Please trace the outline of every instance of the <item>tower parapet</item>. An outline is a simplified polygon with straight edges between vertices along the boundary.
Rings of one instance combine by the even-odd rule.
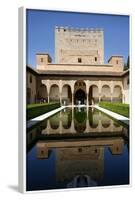
[[[113,55],[113,57],[112,55],[108,61],[109,64],[113,65],[115,71],[123,71],[124,67],[124,61],[123,56]]]
[[[40,70],[44,70],[46,65],[52,62],[52,60],[50,56],[48,55],[50,54],[42,53],[37,53],[36,56],[37,69]]]

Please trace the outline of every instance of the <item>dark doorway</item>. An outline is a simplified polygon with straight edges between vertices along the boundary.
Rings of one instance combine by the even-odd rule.
[[[75,101],[75,104],[79,104],[79,100],[80,102],[80,104],[84,104],[86,99],[86,95],[84,91],[82,89],[78,89],[80,90],[77,90],[75,94],[75,99],[74,97]]]

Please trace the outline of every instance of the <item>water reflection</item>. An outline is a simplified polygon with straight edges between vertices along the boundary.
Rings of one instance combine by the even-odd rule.
[[[66,109],[60,112],[46,120],[45,120],[38,126],[28,132],[27,137],[27,145],[30,145],[29,146],[42,137],[43,138],[47,136],[49,137],[56,136],[64,137],[64,136],[68,137],[73,136],[103,136],[107,136],[124,135],[128,138],[128,129],[124,127],[119,123],[110,118],[106,115],[100,112],[95,109],[90,108],[89,110],[86,110],[86,108],[76,108],[74,109]]]
[[[95,142],[95,140],[88,141],[74,142],[73,142],[69,144],[67,143],[53,142],[45,143],[47,142],[38,142],[37,145],[37,158],[39,159],[48,158],[48,153],[50,149],[56,148],[56,178],[57,182],[62,183],[66,183],[66,187],[78,187],[80,184],[82,187],[86,186],[93,186],[98,185],[99,179],[100,181],[103,177],[104,173],[104,146],[108,145],[109,150],[110,149],[111,153],[117,155],[122,154],[124,147],[124,142],[122,138],[118,138],[117,140],[115,139],[111,139],[99,140]],[[79,181],[80,179],[80,183],[79,185]],[[86,179],[85,181],[83,180]]]
[[[71,133],[73,134],[82,133],[97,132],[95,133],[104,132],[117,132],[117,133],[122,131],[123,127],[117,122],[114,123],[114,120],[113,120],[104,114],[94,109],[92,109],[90,108],[88,112],[87,112],[86,108],[77,108],[70,110],[71,109],[64,110],[47,120],[47,126],[46,128],[42,130],[42,134],[67,134]]]
[[[62,141],[62,142],[57,140],[51,141],[38,141],[36,145],[37,151],[37,158],[40,159],[48,158],[48,152],[52,149],[57,148],[57,152],[59,147],[61,149],[58,151],[66,152],[63,155],[65,158],[67,154],[67,158],[65,160],[68,158],[72,160],[73,156],[75,159],[78,155],[80,159],[80,155],[84,155],[86,156],[81,158],[83,159],[88,158],[92,158],[91,155],[95,159],[101,150],[102,148],[103,150],[105,146],[108,146],[112,155],[118,155],[123,153],[124,143],[124,139],[121,137],[116,137],[110,138],[106,137],[108,138],[101,138],[91,139],[87,140],[87,141],[82,139],[81,141],[77,140],[68,141]],[[72,156],[71,157],[69,152],[71,152]],[[66,150],[63,150],[64,149]]]
[[[62,188],[84,187],[93,186],[106,185],[129,184],[128,147],[128,129],[95,109],[86,110],[85,108],[76,109],[67,109],[42,122],[39,126],[34,128],[27,133],[27,145],[29,153],[27,155],[27,190],[47,189]]]

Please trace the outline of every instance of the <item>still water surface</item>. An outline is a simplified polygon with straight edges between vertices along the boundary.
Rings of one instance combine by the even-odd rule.
[[[54,189],[69,188],[88,187],[99,186],[122,185],[129,184],[129,136],[128,127],[125,127],[118,122],[110,118],[106,115],[95,109],[91,108],[88,109],[84,108],[75,108],[73,109],[67,108],[39,124],[35,127],[27,131],[27,191]]]

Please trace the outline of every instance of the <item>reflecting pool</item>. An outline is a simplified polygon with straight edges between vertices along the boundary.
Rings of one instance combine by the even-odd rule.
[[[129,184],[129,129],[119,122],[112,119],[101,112],[93,108],[86,109],[85,107],[81,108],[78,107],[74,108],[67,108],[47,119],[43,121],[32,129],[27,130],[27,191],[37,190],[58,189],[100,186],[125,185]]]

